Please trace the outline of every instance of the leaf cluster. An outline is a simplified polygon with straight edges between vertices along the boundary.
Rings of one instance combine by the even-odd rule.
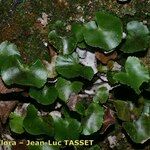
[[[134,55],[135,52],[144,51],[148,48],[150,36],[147,26],[140,22],[136,21],[132,21],[127,24],[126,31],[123,27],[121,19],[113,15],[106,12],[97,12],[94,20],[87,23],[77,24],[72,25],[72,31],[69,37],[62,37],[54,30],[49,33],[49,41],[57,53],[54,65],[56,73],[55,80],[53,83],[49,82],[50,79],[55,79],[48,76],[49,70],[41,60],[38,60],[31,64],[25,64],[16,46],[6,41],[0,44],[0,72],[2,80],[7,86],[14,85],[19,85],[24,87],[28,87],[29,91],[28,93],[31,100],[35,100],[40,105],[49,106],[57,102],[61,103],[60,108],[53,111],[51,109],[47,115],[42,115],[36,106],[31,103],[28,107],[25,115],[11,113],[9,124],[12,132],[19,134],[26,132],[32,135],[45,135],[53,138],[56,140],[67,140],[80,139],[80,135],[85,136],[97,133],[106,125],[106,106],[116,111],[116,119],[121,120],[122,126],[134,142],[139,143],[143,143],[150,138],[150,100],[143,97],[143,92],[145,91],[150,92],[142,85],[146,84],[149,85],[150,79],[149,68],[143,64],[139,58],[134,56],[129,56],[130,54]],[[125,65],[121,64],[122,66],[121,70],[114,70],[110,67],[105,66],[107,69],[103,72],[99,71],[95,73],[92,67],[81,63],[79,54],[76,50],[77,47],[83,50],[95,52],[96,48],[99,52],[110,53],[113,51],[118,51],[122,53],[127,53],[128,57],[125,61]],[[130,97],[126,101],[124,100],[116,99],[113,93],[114,86],[127,86],[138,97],[137,102],[133,102]],[[102,82],[108,82],[99,86],[93,95],[91,94],[85,94],[89,82],[93,84],[94,79],[98,74],[105,75],[108,80]],[[73,116],[74,112],[78,117]]]

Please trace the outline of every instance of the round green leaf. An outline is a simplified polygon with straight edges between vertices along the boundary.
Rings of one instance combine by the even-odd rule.
[[[135,104],[130,101],[115,100],[113,103],[117,112],[117,114],[118,118],[124,121],[130,121],[133,116],[138,117],[140,116],[143,108],[143,105],[142,104],[139,106],[138,107],[134,105]]]
[[[1,43],[0,46],[0,61],[1,59],[0,64],[0,68],[4,65],[4,61],[5,63],[8,58],[9,60],[9,56],[18,58],[19,56],[20,58],[20,54],[18,50],[16,45],[13,44],[8,42],[9,41],[5,41]]]
[[[45,83],[47,79],[47,72],[45,68],[41,62],[42,61],[38,60],[30,66],[25,65],[20,62],[22,61],[13,57],[9,57],[9,59],[7,59],[1,68],[1,75],[4,82],[8,85],[15,84],[31,86],[38,87],[38,88],[42,87]]]
[[[1,43],[0,46],[0,57],[4,56],[2,57],[7,56],[11,56],[14,55],[12,56],[16,55],[20,56],[20,54],[18,50],[16,45],[13,44],[8,42],[9,41],[5,41]]]
[[[59,98],[64,101],[67,102],[71,93],[76,93],[80,92],[81,88],[82,90],[83,83],[76,81],[75,81],[71,83],[71,82],[66,80],[62,78],[58,78],[56,85],[56,90],[57,88]]]
[[[45,86],[41,89],[35,88],[30,88],[30,89],[29,93],[30,97],[34,98],[38,103],[45,105],[49,105],[53,103],[57,98],[57,92],[56,88],[52,86],[48,87],[49,86]]]
[[[53,136],[54,131],[53,122],[52,118],[49,116],[50,117],[46,119],[46,122],[42,117],[38,116],[37,112],[38,113],[37,109],[32,105],[29,105],[27,109],[27,114],[25,118],[24,117],[23,125],[24,129],[29,133],[33,135],[38,135],[45,134],[49,136]]]
[[[123,84],[125,84],[129,86],[134,89],[137,94],[141,93],[139,89],[143,82],[148,82],[150,78],[149,76],[149,72],[148,68],[144,66],[138,58],[134,57],[128,57],[125,64],[125,68],[126,72],[120,72],[115,74],[114,77],[115,80]]]
[[[143,143],[147,141],[149,138],[150,140],[150,116],[148,115],[149,116],[145,115],[142,115],[137,121],[131,122],[126,122],[123,124],[123,128],[124,127],[126,131],[134,142],[139,143]]]
[[[85,28],[83,33],[84,37],[85,40],[87,44],[94,47],[98,47],[103,49],[107,51],[109,51],[117,47],[120,43],[122,39],[122,34],[123,32],[121,20],[117,17],[113,15],[109,14],[105,12],[99,12],[95,14],[97,15],[96,16],[95,21],[92,21],[86,24],[85,23]]]
[[[76,38],[72,35],[73,36],[67,37],[62,37],[57,34],[55,30],[54,30],[50,32],[48,38],[49,36],[49,42],[60,52],[58,53],[65,54],[71,54],[74,50],[77,44]]]
[[[58,56],[56,62],[56,69],[58,73],[67,78],[72,78],[80,76],[85,78],[89,80],[91,80],[94,74],[93,69],[90,67],[81,65],[79,62],[79,59],[77,54],[76,53],[72,53],[74,54],[68,55]]]
[[[15,113],[11,113],[10,116],[9,124],[11,131],[15,132],[13,133],[22,134],[24,132],[23,125],[23,123],[24,117],[21,116]]]
[[[96,103],[94,103],[90,104],[90,105],[86,111],[86,116],[87,117],[83,118],[83,129],[82,134],[87,135],[89,135],[97,131],[101,128],[103,122],[104,110],[100,105]]]
[[[17,48],[14,44],[10,44],[10,43],[6,41],[0,44],[0,58],[1,62],[0,63],[1,75],[4,82],[8,85],[14,84],[27,85],[38,87],[42,87],[45,83],[47,79],[47,72],[40,60],[38,60],[30,66],[28,66],[22,63],[21,59],[20,54]],[[5,63],[2,62],[6,61],[5,62]],[[4,64],[1,64],[2,63]]]
[[[130,121],[131,119],[131,115],[129,106],[128,102],[127,102],[120,100],[115,100],[113,104],[114,104],[115,108],[116,109],[118,118],[124,121]]]
[[[80,122],[77,121],[77,120],[70,118],[62,118],[57,116],[53,116],[55,129],[55,139],[59,141],[60,140],[77,140],[79,137],[79,135],[81,131],[81,126]]]
[[[143,51],[147,49],[149,45],[150,40],[149,31],[146,25],[145,25],[141,22],[136,21],[132,21],[127,24],[127,30],[128,34],[126,40],[121,49],[123,52],[128,53],[135,53],[133,52]]]
[[[123,125],[123,126],[128,134],[134,142],[138,143],[142,143],[142,144],[148,140],[149,138],[150,140],[150,100],[144,99],[144,106],[143,111],[139,119],[137,120],[132,121],[134,122],[125,122]]]

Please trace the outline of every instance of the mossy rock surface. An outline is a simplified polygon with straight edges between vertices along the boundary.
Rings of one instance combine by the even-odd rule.
[[[59,30],[60,34],[65,35],[69,33],[68,29],[73,22],[77,22],[88,21],[92,19],[96,11],[102,10],[106,10],[121,17],[125,23],[129,21],[134,19],[147,22],[149,26],[150,11],[149,13],[150,0],[141,0],[143,1],[136,0],[132,0],[128,3],[122,4],[117,2],[117,0],[92,0],[94,1],[86,0],[61,0],[63,1],[55,0],[51,0],[51,2],[47,0],[34,0],[36,1],[28,0],[24,0],[16,1],[10,0],[6,1],[2,0],[0,2],[0,11],[4,13],[0,13],[0,21],[1,19],[0,26],[1,30],[0,31],[0,42],[7,40],[13,42],[17,44],[21,53],[23,57],[26,62],[30,62],[35,61],[37,57],[41,59],[49,59],[46,57],[48,53],[46,48],[43,43],[48,41],[47,37],[49,31],[53,29],[56,21],[62,21],[65,25]],[[47,26],[43,28],[39,23],[38,20],[41,16],[44,11],[48,16],[48,22]]]

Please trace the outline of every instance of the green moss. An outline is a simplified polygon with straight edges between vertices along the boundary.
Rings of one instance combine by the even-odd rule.
[[[131,3],[122,5],[117,3],[117,1],[111,0],[93,0],[91,3],[90,0],[61,0],[63,1],[55,0],[48,1],[42,0],[25,0],[15,6],[13,0],[9,0],[5,1],[0,1],[0,12],[1,10],[0,19],[1,20],[0,27],[1,28],[0,35],[0,42],[5,41],[3,40],[8,40],[17,44],[24,58],[28,62],[32,61],[39,56],[42,60],[47,54],[47,50],[42,41],[47,41],[47,36],[49,32],[54,29],[57,29],[59,34],[65,36],[63,35],[68,35],[68,30],[66,30],[66,27],[74,22],[88,21],[92,19],[96,11],[105,10],[109,11],[118,15],[122,18],[125,23],[129,21],[134,19],[139,20],[147,20],[150,16],[148,13],[149,1],[145,0],[144,1],[132,0]],[[48,25],[44,28],[40,27],[36,20],[41,17],[42,11],[49,15]],[[57,26],[58,20],[65,25]],[[149,21],[148,24],[149,26]]]

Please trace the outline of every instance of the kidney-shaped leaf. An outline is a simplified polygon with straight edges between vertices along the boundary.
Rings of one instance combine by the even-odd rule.
[[[13,44],[8,42],[9,41],[4,41],[6,42],[2,42],[0,45],[0,56],[4,56],[2,57],[7,56],[12,56],[16,55],[20,56],[20,54],[18,50],[16,45]]]
[[[68,55],[58,56],[56,62],[56,69],[58,73],[67,78],[72,78],[80,76],[85,78],[89,80],[91,80],[94,74],[93,69],[90,67],[81,65],[79,62],[79,59],[76,53],[72,53],[74,54]]]
[[[139,119],[132,122],[125,122],[123,125],[123,126],[128,134],[134,142],[138,143],[142,143],[142,144],[148,140],[149,138],[150,140],[150,101],[146,99],[144,99],[144,106],[143,111]]]
[[[22,134],[24,132],[23,123],[24,117],[15,113],[11,113],[10,115],[10,119],[9,124],[11,131],[15,132],[13,133]]]
[[[115,110],[116,108],[118,118],[124,121],[130,121],[131,119],[131,115],[129,106],[128,102],[120,100],[115,100],[114,102]]]
[[[145,50],[147,49],[150,41],[149,31],[146,25],[145,25],[141,22],[136,21],[132,21],[127,24],[127,29],[128,33],[127,38],[121,49],[123,52],[128,53],[132,53]]]
[[[55,139],[58,140],[77,140],[79,137],[79,135],[81,131],[81,126],[80,122],[77,121],[77,120],[70,118],[63,118],[56,116],[52,116],[54,120],[55,135]]]
[[[64,101],[67,102],[71,93],[76,93],[80,92],[81,88],[82,90],[83,83],[76,81],[72,82],[72,83],[69,81],[62,78],[58,78],[56,85],[56,90],[57,88],[59,98]]]
[[[48,117],[46,121],[44,121],[44,119],[42,117],[38,116],[38,112],[36,108],[32,105],[29,105],[27,109],[27,114],[25,118],[24,117],[23,125],[25,130],[29,133],[33,135],[38,135],[45,134],[49,136],[53,136],[54,130],[53,124],[53,120],[49,115],[49,119]]]
[[[86,24],[85,23],[85,28],[83,33],[84,37],[85,40],[87,44],[94,47],[98,47],[103,49],[107,51],[109,51],[113,49],[118,46],[122,39],[122,32],[123,34],[122,28],[122,24],[120,19],[113,15],[109,14],[105,12],[99,12],[95,14],[97,15],[96,16],[95,21],[92,21]]]
[[[30,89],[29,93],[30,97],[34,98],[37,102],[44,105],[48,105],[51,104],[56,100],[57,96],[57,91],[55,87],[52,86],[48,87],[50,86],[45,86],[41,89],[35,88],[30,88]]]
[[[1,75],[4,82],[8,85],[14,84],[25,85],[37,87],[39,88],[43,86],[45,83],[47,79],[47,72],[45,68],[41,62],[42,61],[38,60],[30,66],[27,66],[21,63],[21,60],[17,59],[13,57],[9,57],[9,59],[7,59],[1,68]]]
[[[147,141],[149,138],[150,140],[150,116],[146,115],[142,115],[137,121],[131,122],[125,122],[124,125],[123,125],[126,131],[134,142],[139,143],[143,143]]]
[[[75,36],[63,37],[59,36],[56,32],[55,30],[54,30],[50,32],[49,35],[49,42],[60,52],[58,53],[64,54],[68,54],[72,53],[75,48],[77,44],[76,38]]]
[[[94,103],[90,104],[90,105],[86,111],[86,116],[87,117],[83,118],[83,129],[82,134],[87,135],[89,135],[97,131],[101,128],[103,122],[104,110],[100,105],[96,103]]]
[[[137,94],[141,93],[140,92],[139,88],[142,84],[144,82],[148,82],[150,78],[149,75],[149,73],[148,68],[147,68],[142,64],[138,58],[134,57],[128,57],[127,61],[126,59],[125,68],[126,72],[120,72],[114,75],[114,79],[123,84],[125,84],[129,86],[134,89]]]
[[[0,61],[1,59],[0,63],[0,67],[3,66],[4,62],[8,59],[9,56],[20,57],[20,54],[18,50],[16,45],[13,44],[8,42],[9,41],[4,41],[6,42],[2,42],[0,45]]]
[[[143,107],[142,103],[139,107],[137,107],[134,105],[135,104],[131,102],[131,101],[115,100],[113,103],[117,112],[117,114],[118,118],[124,121],[130,121],[132,117],[133,119],[133,117],[135,118],[139,117],[142,111]]]

